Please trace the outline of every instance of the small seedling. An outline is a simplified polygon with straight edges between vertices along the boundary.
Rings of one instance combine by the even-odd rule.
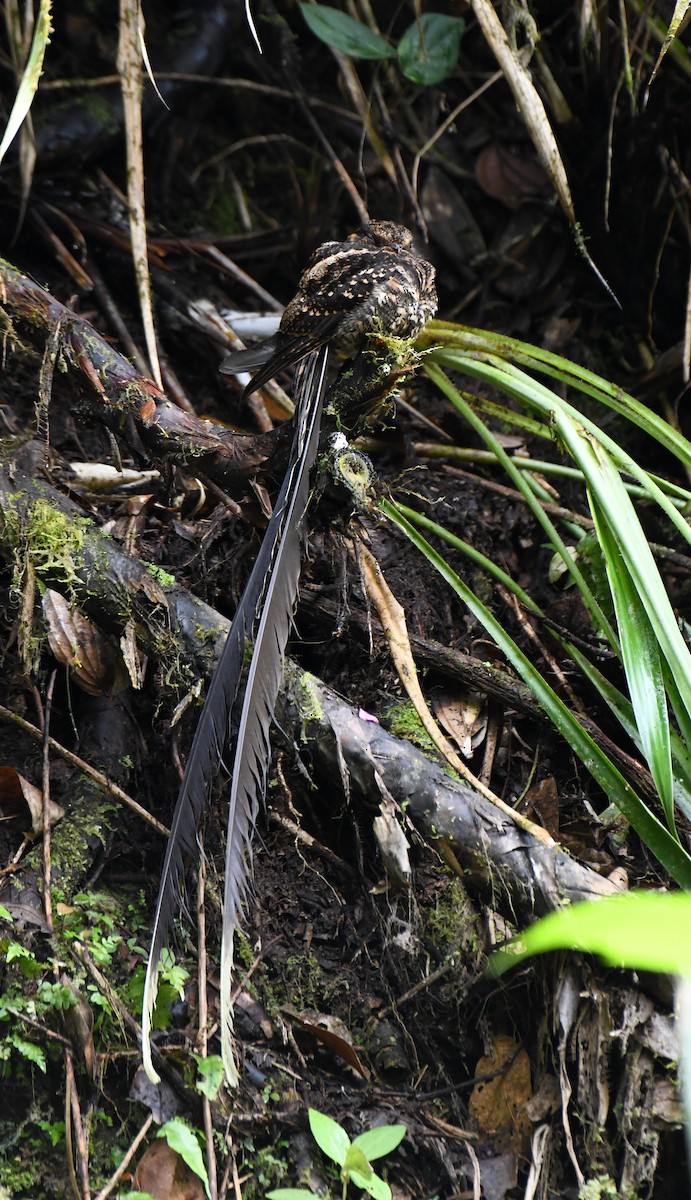
[[[340,1177],[343,1185],[342,1198],[345,1200],[349,1182],[365,1191],[376,1200],[391,1200],[392,1194],[389,1185],[374,1172],[371,1166],[372,1161],[390,1153],[399,1145],[406,1133],[406,1126],[401,1124],[380,1126],[364,1132],[352,1141],[341,1125],[331,1118],[315,1110],[309,1109],[309,1122],[311,1131],[320,1149],[340,1167]],[[267,1192],[267,1200],[315,1200],[313,1192],[303,1189],[285,1188]]]

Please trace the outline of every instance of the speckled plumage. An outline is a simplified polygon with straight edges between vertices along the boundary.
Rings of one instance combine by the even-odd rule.
[[[361,349],[368,335],[376,333],[403,338],[413,338],[434,314],[437,306],[434,269],[416,250],[411,232],[404,226],[388,221],[372,221],[364,233],[353,234],[344,242],[326,242],[315,251],[300,279],[296,294],[286,307],[275,339],[256,348],[228,356],[220,368],[225,374],[260,367],[245,391],[247,397],[279,372],[327,342],[342,353],[352,357]]]

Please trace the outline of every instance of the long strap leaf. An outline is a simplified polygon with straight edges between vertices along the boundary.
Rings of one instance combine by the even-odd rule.
[[[309,473],[317,452],[327,351],[325,347],[300,369],[295,390],[297,418],[288,467],[262,545],[241,599],[208,692],[191,747],[174,814],[159,887],[142,1006],[142,1046],[144,1067],[151,1081],[160,1081],[151,1058],[150,1035],[162,954],[167,945],[174,916],[179,905],[186,866],[198,856],[198,828],[230,731],[230,715],[240,686],[246,640],[259,620],[237,737],[231,790],[226,861],[226,911],[231,907],[234,923],[245,892],[250,840],[264,786],[269,752],[268,732],[281,675],[283,658],[298,586],[300,566],[300,524],[309,496]],[[235,1083],[238,1077],[229,1051],[228,1081]],[[224,946],[230,940],[232,964],[232,935],[225,937],[227,923],[224,916]],[[225,983],[226,1001],[229,995],[229,971]],[[269,660],[265,665],[260,662],[265,654]]]

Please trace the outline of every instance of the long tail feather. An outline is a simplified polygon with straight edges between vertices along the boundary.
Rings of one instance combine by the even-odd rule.
[[[269,731],[282,674],[285,649],[289,634],[298,587],[301,562],[301,524],[309,497],[309,475],[318,447],[326,354],[323,350],[312,367],[305,370],[304,396],[298,409],[299,417],[289,470],[282,490],[283,502],[279,515],[281,528],[275,543],[240,716],[230,792],[225,870],[225,886],[222,934],[220,1010],[222,1055],[227,1079],[231,1086],[236,1086],[238,1079],[233,1052],[233,1011],[231,1002],[234,934],[247,889],[251,862],[251,840],[260,804],[264,797],[270,752]]]
[[[302,374],[299,385],[306,398],[317,397],[311,405],[305,404],[305,416],[298,416],[287,472],[257,558],[239,604],[211,683],[190,750],[171,825],[171,830],[161,875],[142,1005],[142,1044],[143,1064],[150,1079],[157,1083],[160,1078],[152,1063],[150,1035],[159,977],[161,956],[168,943],[173,919],[180,902],[186,865],[198,856],[197,835],[200,822],[230,731],[230,715],[241,681],[246,640],[254,625],[271,572],[281,556],[277,551],[285,532],[286,511],[291,507],[293,513],[300,511],[297,505],[290,505],[291,481],[304,473],[297,471],[302,451],[312,451],[307,476],[316,451],[323,379],[326,357],[325,349],[313,365]],[[317,432],[314,438],[306,437],[305,426],[315,424],[309,417],[316,417]],[[296,386],[296,404],[300,398]]]

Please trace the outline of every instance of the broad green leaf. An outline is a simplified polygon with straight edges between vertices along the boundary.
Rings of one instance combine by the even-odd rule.
[[[36,92],[42,71],[45,52],[50,38],[51,28],[51,0],[41,0],[28,61],[0,144],[0,163],[28,114]]]
[[[345,1130],[333,1119],[313,1109],[308,1109],[308,1117],[311,1131],[315,1140],[322,1151],[340,1166],[344,1163],[351,1141]]]
[[[369,1162],[363,1152],[352,1144],[349,1147],[341,1169],[341,1180],[346,1184],[351,1176],[356,1174],[365,1179],[369,1179],[374,1174]]]
[[[13,918],[11,914],[6,907],[0,904],[0,919],[3,919],[12,922]]]
[[[353,1140],[353,1146],[359,1148],[364,1154],[369,1162],[373,1161],[392,1152],[401,1142],[405,1136],[408,1127],[402,1124],[377,1126],[362,1133]]]
[[[325,43],[353,58],[372,59],[376,60],[395,57],[396,51],[383,37],[367,26],[346,13],[325,5],[302,3],[300,7],[302,14],[312,33]]]
[[[211,1100],[215,1100],[224,1078],[224,1068],[222,1058],[217,1055],[203,1057],[197,1054],[193,1054],[200,1078],[196,1082],[196,1089]]]
[[[691,919],[691,895],[687,893],[661,893],[636,891],[591,902],[580,903],[548,916],[529,928],[505,948],[492,955],[489,969],[494,974],[500,974],[529,956],[557,949],[570,949],[594,953],[613,966],[691,976],[691,941],[688,936]]]
[[[457,62],[461,37],[465,24],[463,19],[438,13],[426,13],[406,30],[400,40],[397,51],[401,72],[415,84],[430,85],[438,83],[451,73]]]
[[[287,1188],[279,1188],[266,1193],[266,1200],[320,1200],[312,1191],[303,1189]]]
[[[392,1200],[392,1193],[388,1184],[373,1172],[366,1178],[356,1171],[352,1171],[350,1177],[352,1183],[365,1191],[376,1200]]]
[[[193,1129],[179,1118],[173,1118],[164,1124],[158,1131],[156,1137],[165,1139],[172,1150],[178,1153],[193,1173],[202,1181],[207,1196],[210,1197],[209,1184],[207,1173],[198,1139]]]

